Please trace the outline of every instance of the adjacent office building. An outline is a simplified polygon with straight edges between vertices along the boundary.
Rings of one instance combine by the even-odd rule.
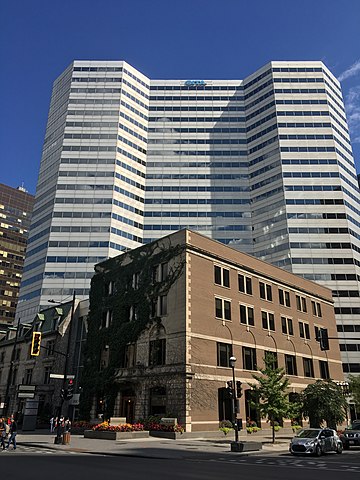
[[[13,323],[15,316],[20,284],[25,256],[27,239],[30,225],[31,214],[35,198],[22,187],[14,188],[0,183],[0,325],[6,326]]]
[[[151,80],[126,63],[118,61],[74,61],[55,82],[53,90],[40,170],[33,218],[18,311],[22,318],[30,317],[51,298],[62,300],[71,295],[74,288],[80,298],[87,297],[95,263],[183,228],[190,228],[237,249],[324,285],[332,290],[345,372],[360,373],[360,303],[359,291],[360,267],[360,240],[359,189],[339,82],[321,62],[271,62],[243,80]]]

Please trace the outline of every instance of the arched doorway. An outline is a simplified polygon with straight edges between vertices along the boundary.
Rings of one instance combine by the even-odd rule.
[[[120,416],[122,417],[126,417],[127,424],[128,423],[133,423],[135,419],[134,417],[135,415],[135,394],[133,390],[129,389],[122,392],[121,393],[121,399]]]

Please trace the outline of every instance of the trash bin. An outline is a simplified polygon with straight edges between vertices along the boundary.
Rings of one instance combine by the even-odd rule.
[[[65,445],[70,444],[70,441],[71,437],[70,432],[65,432],[63,433],[63,437],[62,444]]]

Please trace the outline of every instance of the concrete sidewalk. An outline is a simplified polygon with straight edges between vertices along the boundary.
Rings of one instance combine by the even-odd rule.
[[[197,458],[203,459],[221,456],[231,456],[278,453],[284,453],[288,451],[289,440],[291,437],[278,435],[275,445],[271,444],[271,437],[259,434],[248,436],[247,440],[260,442],[264,445],[262,450],[255,452],[238,453],[230,451],[230,443],[233,439],[233,436],[227,436],[222,438],[212,439],[187,439],[171,440],[167,439],[150,437],[145,439],[133,439],[117,441],[92,439],[85,438],[81,435],[72,435],[70,445],[58,445],[54,444],[54,434],[40,432],[28,433],[23,432],[17,434],[17,444],[27,446],[79,453],[103,455],[125,456],[162,459]]]

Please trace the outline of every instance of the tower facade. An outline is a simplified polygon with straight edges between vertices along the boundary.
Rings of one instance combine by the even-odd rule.
[[[30,224],[31,214],[34,202],[34,197],[26,191],[23,187],[15,188],[2,184],[0,184],[0,277],[0,325],[12,324],[14,321],[25,257],[26,247]]]
[[[36,196],[36,203],[30,237],[33,246],[27,256],[18,313],[34,312],[50,298],[62,300],[76,290],[78,297],[87,296],[94,263],[183,228],[188,228],[331,288],[335,301],[335,309],[345,372],[360,372],[360,342],[355,340],[360,331],[359,263],[360,240],[359,190],[339,82],[321,62],[271,62],[243,80],[150,80],[124,62],[80,62],[76,61],[59,77],[54,86]]]

